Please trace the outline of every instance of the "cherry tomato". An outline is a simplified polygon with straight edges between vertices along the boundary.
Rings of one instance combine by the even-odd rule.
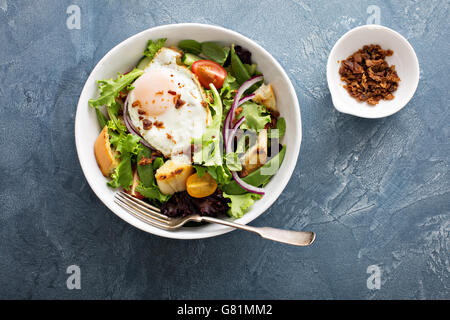
[[[226,77],[227,77],[227,71],[219,64],[213,61],[209,60],[198,60],[192,64],[191,69],[194,74],[196,74],[202,86],[210,90],[209,84],[212,83],[218,89],[222,87]]]
[[[206,197],[214,193],[217,188],[217,184],[215,180],[207,172],[201,177],[196,173],[188,177],[186,184],[187,191],[190,196],[197,198],[201,198]]]

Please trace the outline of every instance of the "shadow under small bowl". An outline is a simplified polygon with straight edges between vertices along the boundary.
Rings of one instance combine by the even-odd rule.
[[[419,80],[419,63],[414,50],[407,40],[403,36],[391,29],[383,26],[375,25],[365,25],[353,29],[344,34],[336,43],[330,53],[327,64],[327,80],[334,107],[340,112],[364,118],[380,118],[392,115],[400,110],[408,103],[415,93]],[[351,96],[343,86],[346,83],[340,79],[339,69],[342,61],[364,46],[364,45],[379,44],[384,51],[389,49],[393,51],[393,55],[385,58],[389,65],[394,65],[398,75],[401,80],[397,89],[393,94],[395,98],[391,100],[381,100],[377,105],[373,106],[365,102],[359,102]]]

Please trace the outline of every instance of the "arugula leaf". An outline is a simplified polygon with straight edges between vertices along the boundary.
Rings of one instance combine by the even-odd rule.
[[[223,65],[224,63],[227,59],[230,49],[226,47],[224,48],[214,42],[203,42],[201,45],[201,50],[203,54],[211,60]]]
[[[251,193],[247,193],[239,195],[229,195],[224,192],[223,197],[232,200],[229,204],[230,208],[227,213],[230,217],[235,218],[239,218],[243,216],[254,203],[256,199],[257,200],[261,199],[262,196],[257,194]]]
[[[123,90],[130,84],[138,77],[143,74],[143,70],[135,69],[125,75],[119,74],[116,80],[111,79],[101,80],[96,81],[99,85],[100,97],[96,99],[89,99],[89,105],[95,108],[98,108],[105,105],[108,109],[108,107],[116,108],[116,106],[112,106],[117,103],[115,99],[119,94]]]
[[[286,129],[286,122],[284,118],[282,117],[281,117],[277,119],[276,128],[274,129],[269,129],[268,132],[268,137],[272,139],[280,139],[285,135]]]
[[[276,127],[279,131],[279,136],[280,140],[285,134],[286,130],[286,122],[284,118],[282,117],[278,118],[277,121]]]
[[[265,125],[271,121],[270,115],[265,108],[265,107],[260,105],[253,102],[247,102],[242,105],[242,111],[240,115],[245,117],[246,119],[240,128],[245,130],[250,129],[258,132],[259,130],[264,129]]]
[[[231,48],[231,54],[230,52],[231,61],[231,65],[233,72],[234,76],[236,77],[237,81],[239,84],[243,84],[243,83],[251,78],[250,74],[249,74],[247,69],[244,65],[235,51],[234,44],[233,44]]]
[[[161,38],[155,41],[149,40],[147,44],[147,47],[143,54],[149,58],[152,59],[157,52],[163,47],[167,39],[168,38]]]
[[[186,53],[191,53],[195,55],[199,55],[201,52],[202,51],[201,44],[195,40],[187,39],[185,40],[183,40],[178,43],[178,47]]]

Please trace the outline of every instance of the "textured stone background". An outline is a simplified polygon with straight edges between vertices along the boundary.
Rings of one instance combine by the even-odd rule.
[[[22,1],[0,0],[0,182],[0,298],[139,298],[162,299],[189,298],[384,299],[450,299],[450,183],[449,42],[448,1],[329,1],[216,1]],[[303,120],[303,141],[297,167],[288,187],[272,208],[255,221],[253,225],[315,230],[318,235],[316,243],[310,248],[291,247],[263,240],[249,233],[236,231],[212,239],[189,241],[163,239],[140,231],[120,220],[99,201],[88,186],[79,166],[74,141],[74,118],[78,96],[90,72],[103,55],[122,40],[149,27],[177,22],[196,22],[216,24],[238,31],[263,45],[285,68],[297,91]],[[332,106],[326,82],[326,58],[335,41],[348,30],[367,22],[369,5],[378,5],[381,10],[381,23],[402,33],[416,50],[421,65],[421,79],[417,92],[407,107],[395,115],[381,120],[366,120],[338,113]],[[68,30],[66,9],[71,3],[81,7],[81,30]],[[73,264],[81,266],[81,290],[68,290],[66,268]],[[368,265],[378,265],[382,270],[380,290],[369,290],[366,285]]]

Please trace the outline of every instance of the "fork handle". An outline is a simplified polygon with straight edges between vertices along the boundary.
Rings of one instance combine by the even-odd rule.
[[[314,242],[315,238],[315,233],[307,231],[296,231],[280,229],[268,227],[254,227],[237,223],[232,221],[224,220],[206,216],[201,216],[201,221],[219,224],[223,225],[252,232],[259,234],[263,238],[283,243],[299,246],[306,246],[310,245]]]

